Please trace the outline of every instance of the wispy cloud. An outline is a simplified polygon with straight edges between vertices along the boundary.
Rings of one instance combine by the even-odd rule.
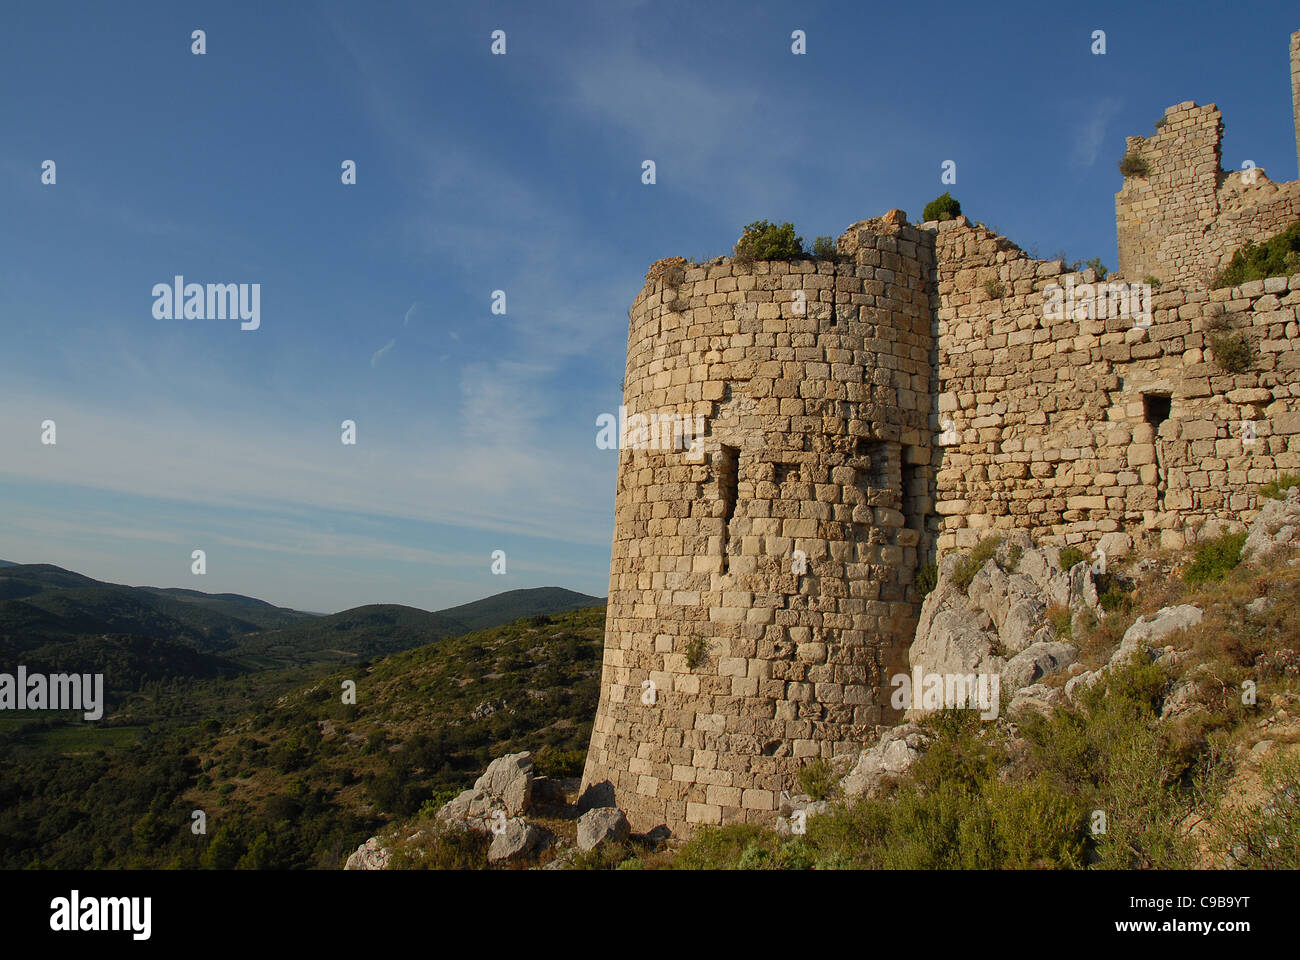
[[[373,354],[370,360],[370,367],[376,368],[380,360],[396,345],[396,339],[390,339],[387,343]]]
[[[1103,97],[1096,102],[1089,113],[1077,119],[1074,130],[1074,143],[1071,162],[1084,167],[1092,167],[1096,162],[1105,139],[1108,124],[1119,112],[1123,105],[1123,98],[1111,97]]]

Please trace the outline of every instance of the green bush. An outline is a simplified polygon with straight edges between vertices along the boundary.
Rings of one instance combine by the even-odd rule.
[[[1073,633],[1073,614],[1067,605],[1052,605],[1045,612],[1048,621],[1053,628],[1057,637],[1062,640],[1071,640]]]
[[[1096,257],[1083,261],[1084,266],[1092,269],[1096,274],[1098,280],[1104,280],[1109,273],[1109,269],[1104,265],[1099,257]]]
[[[1259,497],[1266,499],[1285,499],[1287,491],[1291,488],[1300,485],[1300,475],[1285,473],[1274,480],[1260,486],[1258,490]]]
[[[970,553],[960,558],[953,570],[953,582],[963,591],[968,589],[975,576],[987,561],[993,558],[1001,541],[1001,536],[992,536],[983,539],[972,549]]]
[[[991,299],[1000,299],[1006,296],[1007,291],[1005,286],[1000,280],[990,279],[985,281],[983,286],[987,296]]]
[[[1023,556],[1024,549],[1022,545],[1018,543],[1013,543],[1008,549],[1007,558],[1005,566],[1008,573],[1014,573],[1017,569],[1020,562]]]
[[[1227,534],[1197,546],[1192,562],[1183,575],[1184,582],[1191,586],[1220,580],[1239,564],[1241,559],[1241,551],[1248,533],[1244,531]]]
[[[1265,797],[1233,811],[1228,815],[1222,852],[1237,866],[1252,869],[1279,870],[1294,870],[1300,867],[1300,762],[1293,754],[1272,757],[1264,765],[1261,774]]]
[[[946,191],[928,204],[924,207],[922,221],[941,221],[955,218],[961,215],[961,204]]]
[[[398,848],[392,855],[388,869],[399,870],[467,870],[484,869],[487,864],[487,851],[490,844],[490,838],[468,830],[454,828],[442,823],[437,823],[424,827],[424,835]]]
[[[1244,331],[1210,336],[1210,345],[1213,351],[1215,363],[1224,371],[1230,373],[1242,373],[1249,369],[1258,359],[1258,350],[1253,340]]]
[[[1148,275],[1143,282],[1155,289],[1157,289],[1162,286],[1163,281],[1157,278],[1153,275]]]
[[[929,563],[920,566],[915,573],[913,583],[919,594],[923,597],[932,592],[937,584],[937,564]]]
[[[1168,677],[1162,666],[1136,657],[1127,664],[1105,672],[1097,682],[1081,691],[1082,709],[1075,711],[1058,710],[1047,716],[1023,715],[1019,731],[1030,744],[1030,757],[1042,780],[1064,799],[1073,800],[1083,812],[1102,811],[1106,821],[1105,832],[1092,837],[1097,866],[1104,869],[1131,868],[1186,868],[1196,863],[1196,845],[1178,825],[1195,820],[1190,817],[1201,797],[1187,783],[1189,771],[1169,737],[1169,728],[1156,724]]]
[[[1081,549],[1073,546],[1068,546],[1060,550],[1060,557],[1059,555],[1061,569],[1067,572],[1074,567],[1077,563],[1088,560],[1088,554]]]
[[[834,769],[829,762],[821,758],[815,758],[800,768],[797,774],[797,778],[801,792],[816,800],[823,800],[828,798],[835,788],[836,780]]]
[[[1149,165],[1145,158],[1130,150],[1119,162],[1119,170],[1125,178],[1136,176],[1145,177],[1149,172]]]
[[[823,259],[833,260],[838,258],[837,244],[835,238],[828,236],[822,236],[815,239],[813,247],[813,252],[816,257]]]
[[[793,223],[787,222],[778,226],[765,220],[760,220],[746,225],[740,241],[735,245],[735,254],[737,258],[750,261],[767,260],[795,260],[806,256],[802,238],[795,235]]]
[[[586,750],[560,751],[548,747],[542,749],[535,759],[535,765],[538,775],[556,779],[581,776],[585,765]]]
[[[1237,286],[1250,281],[1276,276],[1284,276],[1300,272],[1300,220],[1259,244],[1248,242],[1234,253],[1227,266],[1212,282],[1213,287]]]

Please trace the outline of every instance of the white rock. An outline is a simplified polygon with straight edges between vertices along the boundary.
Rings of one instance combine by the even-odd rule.
[[[580,850],[589,851],[603,843],[609,842],[618,843],[626,840],[629,835],[629,824],[623,812],[616,807],[603,807],[589,810],[580,817],[577,826],[577,843]]]
[[[392,853],[383,847],[378,837],[371,837],[354,852],[347,859],[344,870],[382,870],[386,868]]]
[[[532,853],[541,842],[543,835],[540,829],[518,817],[506,820],[503,831],[494,834],[488,853],[488,860],[496,864],[521,859]]]

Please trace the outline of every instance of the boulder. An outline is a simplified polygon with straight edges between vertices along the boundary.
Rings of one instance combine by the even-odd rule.
[[[606,842],[621,843],[627,839],[630,831],[627,819],[623,812],[616,807],[603,807],[590,810],[579,818],[577,826],[577,842],[579,850],[588,851]]]
[[[992,632],[993,622],[986,612],[969,608],[964,603],[941,611],[934,615],[926,633],[919,632],[909,651],[909,662],[914,669],[918,667],[925,673],[954,673],[965,674],[971,672],[994,652],[997,636]]]
[[[515,817],[505,821],[503,830],[494,833],[488,853],[488,860],[492,863],[504,863],[522,859],[530,855],[540,844],[544,836],[540,829],[519,817]]]
[[[523,752],[494,759],[483,774],[478,778],[474,786],[446,803],[436,814],[437,819],[446,823],[465,823],[476,832],[485,833],[490,829],[496,813],[500,811],[507,817],[521,816],[531,808],[533,789],[532,762],[530,753]]]
[[[530,753],[526,751],[501,757],[492,761],[483,775],[476,781],[474,789],[501,800],[507,817],[515,817],[527,812],[533,787],[533,764]]]
[[[875,745],[859,754],[857,761],[852,770],[839,783],[845,796],[872,795],[883,785],[896,779],[914,764],[929,741],[931,736],[921,727],[910,723],[887,729]]]
[[[1196,605],[1184,604],[1178,606],[1162,608],[1149,618],[1142,616],[1125,632],[1119,648],[1111,659],[1110,664],[1117,665],[1126,660],[1141,647],[1149,648],[1173,634],[1200,623],[1204,614]]]
[[[1001,688],[1003,692],[1013,693],[1069,666],[1077,660],[1079,650],[1071,644],[1060,642],[1042,642],[1033,644],[1007,662],[1002,672]]]

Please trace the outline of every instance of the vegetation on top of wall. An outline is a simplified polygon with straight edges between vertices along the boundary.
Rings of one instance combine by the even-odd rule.
[[[837,259],[839,255],[836,241],[833,237],[827,236],[820,236],[814,241],[813,250],[814,257],[831,260]]]
[[[1131,149],[1119,162],[1119,170],[1125,178],[1137,176],[1146,177],[1149,173],[1149,165],[1147,160]]]
[[[746,225],[741,238],[734,247],[736,258],[745,261],[772,260],[796,260],[806,257],[802,238],[796,235],[793,224],[788,221],[778,226],[764,219]]]
[[[924,207],[922,221],[941,221],[955,218],[961,215],[961,204],[946,191]]]
[[[1249,241],[1234,253],[1228,265],[1212,280],[1212,286],[1216,288],[1239,285],[1255,280],[1300,273],[1300,220],[1284,230],[1258,244]]]

